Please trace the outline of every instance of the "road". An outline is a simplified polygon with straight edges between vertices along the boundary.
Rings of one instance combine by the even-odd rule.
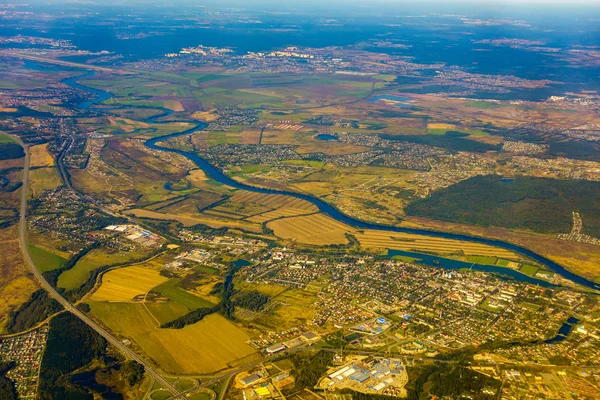
[[[20,52],[5,50],[0,50],[0,55],[19,58],[28,60],[37,61],[69,67],[82,68],[89,70],[92,70],[104,72],[123,72],[109,68],[96,66],[88,64],[84,64],[65,61],[49,58],[26,54]]]
[[[27,244],[27,199],[30,161],[30,154],[29,149],[18,136],[12,136],[23,148],[25,152],[20,205],[20,217],[18,231],[20,247],[21,247],[25,262],[41,285],[47,292],[67,310],[107,340],[112,345],[128,358],[134,360],[144,366],[149,375],[175,396],[181,392],[143,359],[106,330],[88,317],[87,315],[80,311],[57,292],[40,273],[32,259]]]

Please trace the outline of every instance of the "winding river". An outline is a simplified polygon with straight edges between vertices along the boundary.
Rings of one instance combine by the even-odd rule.
[[[344,214],[332,205],[316,197],[300,193],[256,187],[241,183],[227,176],[218,169],[196,154],[181,150],[160,146],[159,142],[172,138],[187,135],[203,129],[208,125],[200,123],[195,127],[186,131],[158,137],[147,140],[144,144],[151,149],[179,154],[191,160],[211,179],[231,187],[248,191],[267,194],[281,194],[305,200],[314,204],[323,213],[336,220],[358,229],[382,230],[466,241],[494,246],[522,254],[546,266],[563,277],[591,289],[600,290],[600,284],[594,282],[570,272],[555,262],[526,248],[504,241],[460,234],[420,229],[398,227],[361,221]],[[113,97],[110,93],[83,85],[77,82],[81,79],[94,76],[95,72],[89,72],[83,75],[63,80],[63,83],[72,87],[96,95],[93,99],[80,103],[79,108],[86,109],[93,105]],[[145,122],[152,123],[160,123],[157,119],[170,115],[171,111],[165,108],[149,107],[162,110],[163,114],[146,119]],[[507,269],[498,267],[501,272]],[[539,282],[545,281],[535,280]]]

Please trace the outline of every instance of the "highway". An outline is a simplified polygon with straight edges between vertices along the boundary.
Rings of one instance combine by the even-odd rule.
[[[53,64],[69,67],[81,68],[89,70],[92,70],[104,72],[120,72],[122,71],[117,71],[110,68],[95,66],[94,65],[77,63],[48,58],[32,55],[21,53],[21,52],[5,50],[0,50],[0,55],[8,56],[17,58],[43,62]]]
[[[30,154],[29,149],[19,137],[11,135],[23,148],[25,152],[21,192],[20,211],[20,217],[18,230],[19,242],[24,258],[25,262],[41,285],[47,292],[67,310],[103,337],[126,357],[135,361],[144,366],[147,373],[173,395],[177,395],[181,392],[176,387],[167,380],[142,358],[107,331],[70,303],[57,292],[40,273],[32,259],[27,244],[27,199],[30,161]]]

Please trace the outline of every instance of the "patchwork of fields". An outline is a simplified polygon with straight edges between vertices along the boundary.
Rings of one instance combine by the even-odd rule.
[[[419,235],[386,231],[370,230],[354,234],[363,247],[370,249],[388,249],[410,251],[423,251],[431,253],[444,254],[449,254],[461,251],[466,255],[477,255],[501,257],[511,259],[520,259],[518,255],[510,251],[483,244]]]

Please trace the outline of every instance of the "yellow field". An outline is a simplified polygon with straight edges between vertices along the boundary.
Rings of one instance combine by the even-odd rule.
[[[138,121],[125,118],[108,116],[107,118],[110,124],[114,126],[118,126],[121,131],[126,132],[132,132],[137,129],[144,128],[148,128],[150,125],[146,123]]]
[[[185,111],[185,110],[180,100],[165,100],[164,102],[163,100],[164,107],[173,110],[171,111],[180,112]]]
[[[346,244],[348,241],[344,234],[354,232],[354,229],[323,214],[319,213],[305,216],[293,217],[275,220],[268,223],[267,227],[273,230],[276,236],[287,239],[294,239],[302,243],[318,245],[337,244]]]
[[[208,316],[199,322],[181,329],[156,329],[156,322],[142,304],[132,303],[117,303],[97,302],[89,301],[93,315],[101,319],[113,332],[122,337],[130,338],[147,356],[153,360],[164,370],[171,373],[188,374],[209,374],[236,364],[236,360],[244,358],[244,362],[254,359],[256,351],[245,343],[249,338],[244,332],[222,316],[215,314]]]
[[[46,167],[55,165],[55,161],[51,154],[48,151],[47,146],[48,148],[48,143],[37,145],[30,147],[30,167]]]
[[[217,111],[213,109],[213,110],[201,112],[196,112],[191,115],[195,119],[206,122],[212,122],[222,117],[215,112]]]
[[[3,332],[11,312],[17,309],[28,300],[32,293],[38,289],[39,287],[36,281],[26,276],[21,276],[0,287],[0,332]]]
[[[186,177],[192,184],[194,186],[199,187],[197,186],[202,186],[202,184],[209,180],[209,179],[203,171],[199,169],[194,169],[196,170],[191,170]]]
[[[157,270],[136,266],[121,268],[110,271],[103,275],[102,283],[98,290],[91,296],[90,300],[101,301],[111,301],[115,302],[122,301],[124,302],[133,300],[136,296],[145,294],[150,290],[160,284],[168,280],[168,278],[161,276]]]
[[[2,332],[11,312],[14,311],[27,301],[33,292],[39,288],[36,281],[30,277],[30,273],[24,261],[17,237],[17,225],[13,225],[7,228],[0,229],[0,271],[0,332]]]
[[[275,210],[260,214],[246,219],[248,221],[259,223],[261,223],[278,218],[283,217],[289,217],[307,214],[312,212],[304,210],[299,209],[287,208],[282,208]]]
[[[185,226],[192,226],[198,224],[204,224],[214,228],[229,227],[233,227],[260,233],[262,229],[258,225],[242,221],[234,221],[232,220],[228,221],[209,218],[205,218],[199,215],[198,217],[190,217],[172,214],[162,213],[140,209],[128,210],[128,213],[137,217],[164,220],[169,220],[181,222]]]
[[[444,123],[429,123],[427,126],[428,129],[455,129],[456,127],[456,125]]]
[[[459,251],[463,251],[465,255],[485,255],[494,256],[512,259],[519,258],[516,254],[510,251],[483,244],[447,239],[431,237],[420,235],[392,232],[388,231],[366,230],[362,233],[356,233],[355,235],[362,247],[369,249],[389,249],[409,251],[421,251],[432,252],[440,254],[449,254]]]

